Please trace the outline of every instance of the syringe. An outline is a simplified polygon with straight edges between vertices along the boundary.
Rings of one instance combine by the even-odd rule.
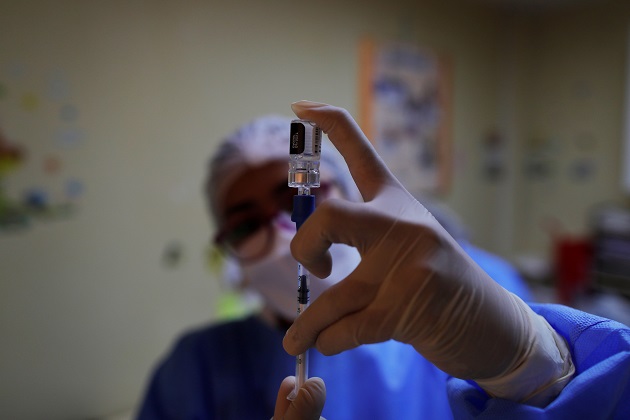
[[[291,124],[289,171],[288,176],[288,186],[298,188],[298,194],[293,197],[293,210],[291,218],[296,224],[298,230],[302,224],[315,209],[315,197],[310,194],[310,189],[320,187],[320,181],[319,164],[321,152],[321,129],[311,122],[303,120],[293,120]],[[309,306],[309,292],[310,284],[308,271],[298,262],[298,288],[297,292],[298,296],[297,317]],[[288,400],[294,400],[300,388],[308,378],[308,351],[296,356],[296,382],[294,390],[288,396]]]

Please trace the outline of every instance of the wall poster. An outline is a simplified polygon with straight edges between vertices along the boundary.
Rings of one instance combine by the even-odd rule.
[[[449,187],[451,172],[451,70],[448,60],[435,53],[411,43],[395,42],[377,42],[367,38],[360,45],[360,125],[388,166],[412,194],[445,192]]]

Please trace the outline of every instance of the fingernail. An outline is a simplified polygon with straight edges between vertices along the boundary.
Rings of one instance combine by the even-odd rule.
[[[291,104],[291,107],[294,112],[317,108],[322,107],[327,105],[323,103],[314,102],[305,100],[300,100],[302,101],[298,101]]]

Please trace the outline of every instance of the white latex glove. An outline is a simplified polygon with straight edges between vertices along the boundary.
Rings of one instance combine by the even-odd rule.
[[[295,376],[289,376],[282,381],[278,392],[273,420],[317,420],[324,419],[320,417],[322,411],[325,403],[326,395],[326,388],[322,379],[315,377],[307,379],[304,384],[300,389],[297,396],[293,401],[289,401],[287,397],[293,390],[295,386]]]
[[[286,334],[283,344],[288,353],[296,355],[313,346],[328,356],[360,345],[393,339],[410,344],[427,359],[446,372],[456,377],[476,380],[483,388],[485,379],[492,395],[519,400],[529,399],[531,395],[563,378],[567,374],[566,357],[558,348],[554,331],[521,300],[501,287],[473,262],[421,204],[413,198],[390,172],[347,111],[330,105],[302,101],[291,105],[297,116],[317,123],[345,158],[365,203],[330,200],[322,202],[300,229],[291,244],[293,256],[318,277],[326,277],[330,271],[332,262],[327,250],[332,243],[344,243],[357,248],[363,260],[349,276],[326,291],[301,314]],[[527,368],[532,359],[537,363],[536,373]],[[517,385],[518,391],[505,385],[505,378]]]

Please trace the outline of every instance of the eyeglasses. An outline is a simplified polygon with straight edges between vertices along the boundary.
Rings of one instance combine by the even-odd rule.
[[[282,212],[291,213],[293,205],[293,196],[296,195],[296,190],[288,187],[274,191],[273,199],[276,203],[277,211],[273,214],[265,216],[260,214],[252,215],[231,223],[219,230],[214,239],[214,243],[221,249],[243,262],[255,261],[267,254],[273,243],[274,237],[273,220]],[[321,183],[320,187],[310,191],[316,198],[316,204],[329,196],[332,184],[328,183]]]

